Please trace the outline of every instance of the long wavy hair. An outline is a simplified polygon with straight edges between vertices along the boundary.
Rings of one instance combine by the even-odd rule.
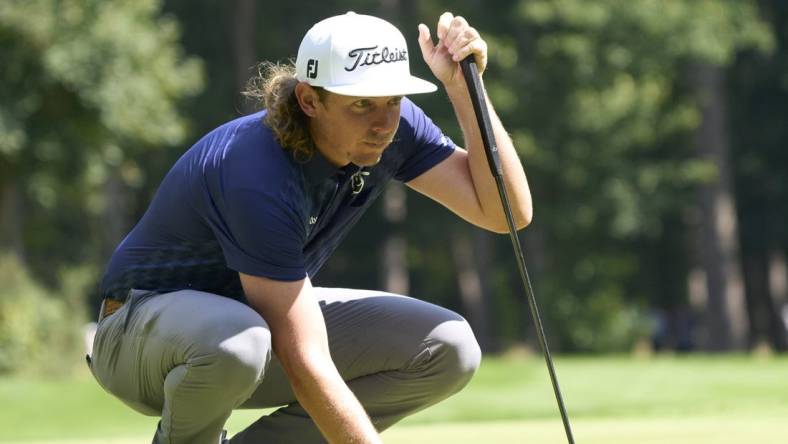
[[[257,74],[248,81],[243,95],[257,101],[258,105],[268,110],[264,123],[271,128],[279,144],[286,149],[292,150],[295,159],[301,161],[308,161],[313,155],[316,148],[308,128],[308,116],[301,110],[295,95],[295,88],[298,83],[294,64],[291,60],[289,63],[262,62],[257,66]],[[322,101],[328,92],[318,87],[313,87],[317,92]]]

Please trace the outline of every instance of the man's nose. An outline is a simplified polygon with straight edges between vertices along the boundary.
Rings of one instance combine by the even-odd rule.
[[[396,107],[386,107],[375,113],[372,123],[372,131],[376,133],[384,133],[393,131],[395,129],[399,119],[399,109]]]

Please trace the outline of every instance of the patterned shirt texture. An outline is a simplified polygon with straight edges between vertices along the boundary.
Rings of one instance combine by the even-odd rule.
[[[205,291],[246,302],[237,272],[290,282],[314,276],[354,225],[391,179],[406,182],[417,177],[448,157],[456,145],[408,98],[402,100],[399,127],[392,143],[384,152],[379,163],[368,168],[352,164],[334,168],[318,151],[306,162],[295,161],[290,151],[282,148],[263,121],[266,111],[238,118],[211,131],[185,153],[166,175],[144,215],[114,251],[102,280],[101,296],[123,299],[130,289],[150,290],[162,293],[186,289]]]

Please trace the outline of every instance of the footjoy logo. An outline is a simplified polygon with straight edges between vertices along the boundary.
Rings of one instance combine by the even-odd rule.
[[[360,66],[377,65],[383,63],[391,63],[403,61],[407,61],[407,49],[391,49],[385,46],[379,51],[377,45],[372,47],[358,48],[351,50],[348,54],[351,60],[351,66],[346,66],[345,71],[353,71]]]
[[[317,78],[318,68],[318,60],[314,59],[309,59],[307,63],[307,77],[313,79]]]

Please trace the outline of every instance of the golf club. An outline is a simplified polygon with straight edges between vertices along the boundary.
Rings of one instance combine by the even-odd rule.
[[[497,185],[498,190],[505,214],[521,277],[526,292],[533,321],[548,369],[554,391],[569,444],[575,444],[568,416],[562,397],[552,359],[546,340],[542,323],[524,260],[524,256],[517,233],[503,178],[503,173],[496,143],[494,138],[484,92],[482,87],[478,68],[472,55],[459,62],[468,87],[471,100],[477,119],[488,162]]]

